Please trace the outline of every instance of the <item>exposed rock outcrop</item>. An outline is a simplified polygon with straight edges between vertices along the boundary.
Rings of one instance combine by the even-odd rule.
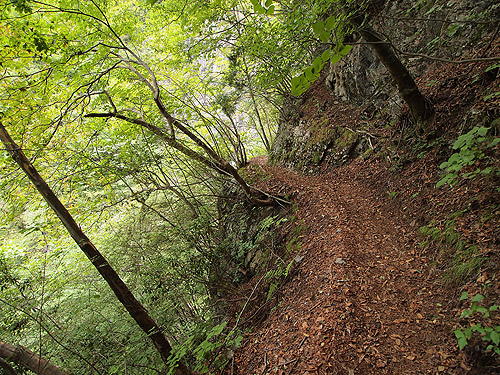
[[[250,277],[261,269],[269,258],[272,251],[277,252],[276,246],[280,245],[279,236],[276,232],[278,221],[287,215],[289,210],[285,207],[257,207],[248,202],[239,187],[229,182],[224,183],[222,196],[218,201],[219,230],[221,247],[227,254],[226,265],[228,272],[234,275],[233,281],[237,283]],[[270,239],[274,239],[271,244]]]
[[[494,31],[500,17],[500,4],[490,1],[456,0],[450,1],[416,2],[392,1],[386,3],[381,12],[374,14],[369,22],[380,33],[386,36],[414,77],[419,77],[435,62],[431,59],[422,56],[426,55],[444,59],[455,60],[460,58],[465,50],[474,49],[488,33]],[[373,109],[393,103],[392,107],[397,115],[400,101],[393,82],[385,67],[382,65],[369,46],[356,33],[347,37],[346,43],[355,44],[350,53],[336,64],[329,67],[325,83],[337,97],[346,102],[364,106],[371,104]]]
[[[305,172],[314,172],[321,165],[341,165],[362,154],[371,142],[359,121],[363,117],[371,119],[375,117],[382,118],[380,126],[386,126],[397,122],[406,107],[399,94],[391,76],[372,50],[358,34],[348,35],[345,42],[354,45],[350,53],[335,64],[325,68],[320,79],[300,99],[288,98],[285,102],[277,134],[272,147],[270,158],[272,162]],[[477,55],[476,47],[481,47],[479,54],[488,46],[488,38],[492,39],[500,17],[500,6],[497,2],[466,0],[444,1],[380,1],[376,4],[383,9],[371,15],[370,25],[393,45],[400,58],[419,84],[420,79],[429,68],[438,69],[433,58],[455,60]],[[318,83],[325,85],[326,90],[318,90]],[[419,89],[425,92],[427,87],[421,83]],[[345,126],[347,117],[352,126]],[[317,109],[313,114],[310,108]],[[335,104],[335,110],[330,109]]]

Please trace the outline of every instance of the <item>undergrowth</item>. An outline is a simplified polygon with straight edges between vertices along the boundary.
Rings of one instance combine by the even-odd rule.
[[[445,269],[444,280],[447,284],[456,285],[463,283],[476,274],[484,259],[480,256],[479,249],[474,245],[469,245],[460,235],[455,228],[455,219],[465,211],[460,211],[450,216],[452,217],[441,227],[435,221],[431,221],[428,225],[419,228],[420,234],[428,238],[421,243],[422,247],[434,244],[440,250],[438,254],[438,260],[445,263]]]
[[[463,292],[460,301],[467,300],[470,304],[469,308],[463,310],[460,316],[466,322],[463,326],[455,330],[454,333],[458,341],[459,349],[462,350],[468,345],[473,335],[479,336],[482,341],[486,343],[486,350],[496,354],[500,360],[500,325],[496,324],[493,315],[497,313],[500,308],[498,304],[488,300],[484,295],[480,294],[469,296],[469,292]]]
[[[267,294],[266,301],[269,301],[280,284],[283,284],[289,275],[294,262],[300,262],[300,256],[287,261],[280,257],[276,257],[274,268],[266,272],[265,278],[270,282]],[[284,255],[285,259],[289,258],[300,248],[301,244],[300,238],[306,227],[302,221],[295,223],[294,227],[287,236]],[[296,221],[295,217],[291,217],[292,222]]]

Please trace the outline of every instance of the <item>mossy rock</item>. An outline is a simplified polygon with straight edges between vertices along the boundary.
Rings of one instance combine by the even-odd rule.
[[[273,164],[278,163],[290,168],[304,172],[313,171],[316,169],[324,162],[331,165],[340,165],[344,163],[353,156],[353,152],[359,143],[359,139],[358,134],[350,130],[340,126],[333,126],[328,118],[321,118],[310,121],[294,121],[290,123],[283,122],[280,126],[280,130],[273,146],[270,159]]]

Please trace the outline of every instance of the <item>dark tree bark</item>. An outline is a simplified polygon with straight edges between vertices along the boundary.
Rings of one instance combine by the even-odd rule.
[[[68,375],[67,373],[48,361],[20,345],[12,345],[0,341],[0,359],[4,359],[13,362],[22,367],[24,367],[39,375]],[[4,369],[7,375],[17,375],[16,371],[6,362],[0,361],[0,367]]]
[[[14,368],[6,361],[4,359],[0,358],[0,367],[6,375],[18,375]]]
[[[148,312],[135,297],[113,268],[82,231],[79,226],[66,208],[60,201],[28,159],[20,148],[12,139],[2,123],[0,121],[0,138],[4,144],[7,150],[59,218],[71,236],[104,279],[108,284],[118,299],[143,331],[147,334],[160,354],[166,364],[172,349],[168,341],[157,324],[151,317]],[[181,375],[185,375],[190,373],[186,366],[180,363],[175,374]]]
[[[365,41],[369,43],[374,52],[387,69],[395,82],[403,99],[408,106],[414,120],[419,128],[424,127],[433,118],[434,112],[432,107],[428,100],[424,97],[418,88],[412,76],[395,53],[389,42],[385,39],[368,24],[365,21],[364,17],[360,15],[351,18],[350,21],[356,28]]]

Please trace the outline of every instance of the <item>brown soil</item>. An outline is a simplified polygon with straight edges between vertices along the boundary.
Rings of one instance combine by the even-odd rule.
[[[427,253],[419,248],[415,228],[410,225],[408,217],[398,210],[386,193],[374,190],[354,177],[368,173],[374,176],[384,174],[384,166],[359,160],[349,166],[316,176],[301,176],[279,168],[266,167],[274,176],[267,183],[269,189],[278,193],[291,192],[298,207],[296,215],[307,227],[301,239],[302,244],[298,255],[305,257],[279,297],[280,303],[254,333],[248,336],[243,348],[236,353],[236,374],[391,374],[466,373],[468,368],[463,356],[458,353],[449,315],[454,314],[456,306],[442,305],[442,301],[453,299],[429,273],[429,261]]]

